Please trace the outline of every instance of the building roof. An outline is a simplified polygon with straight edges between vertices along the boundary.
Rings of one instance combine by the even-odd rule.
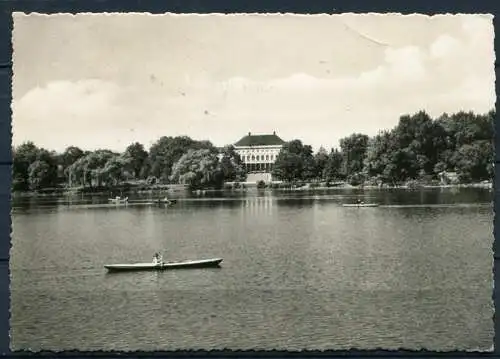
[[[249,131],[248,135],[242,138],[233,145],[236,146],[264,146],[283,145],[285,142],[273,132],[273,134],[257,135],[252,135]]]

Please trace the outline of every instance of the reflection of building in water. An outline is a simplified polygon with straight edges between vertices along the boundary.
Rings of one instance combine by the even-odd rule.
[[[244,204],[245,211],[249,212],[252,214],[271,214],[273,206],[273,197],[257,197],[249,198],[245,199]]]

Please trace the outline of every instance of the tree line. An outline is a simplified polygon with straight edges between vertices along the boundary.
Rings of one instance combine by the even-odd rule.
[[[381,131],[375,136],[371,137],[361,133],[355,133],[340,140],[340,149],[334,148],[329,153],[322,148],[314,155],[310,145],[305,145],[299,140],[293,140],[284,145],[275,164],[273,175],[287,182],[302,181],[346,181],[353,185],[366,184],[378,184],[397,185],[410,181],[432,182],[445,172],[454,172],[459,182],[468,183],[492,179],[494,171],[494,129],[495,111],[480,115],[469,112],[459,112],[451,115],[445,114],[434,120],[426,112],[421,111],[412,115],[401,116],[398,123],[393,129]]]
[[[13,191],[37,190],[62,187],[82,187],[87,188],[118,185],[127,182],[139,181],[149,185],[155,184],[186,183],[192,188],[219,187],[226,181],[244,181],[246,174],[240,158],[232,146],[226,146],[221,152],[208,141],[196,141],[186,136],[172,137],[163,136],[147,151],[141,143],[131,143],[122,154],[102,148],[94,151],[86,151],[71,145],[62,154],[38,147],[32,142],[25,142],[13,150]]]
[[[470,112],[461,112],[451,115],[445,114],[434,120],[424,111],[415,114],[401,116],[397,125],[392,130],[385,130],[372,137],[357,132],[340,140],[339,147],[328,152],[322,147],[315,154],[310,146],[297,139],[287,142],[279,153],[273,169],[274,178],[290,183],[300,181],[310,182],[319,181],[331,182],[344,181],[354,185],[366,183],[396,185],[409,180],[430,181],[437,179],[444,171],[456,172],[459,182],[473,182],[493,179],[494,161],[494,111],[481,115]],[[194,189],[211,187],[220,189],[224,182],[240,182],[245,180],[246,174],[244,164],[232,145],[226,146],[221,151],[208,141],[198,141],[186,136],[170,137],[164,136],[151,146],[148,152],[141,143],[132,143],[121,153],[103,149],[88,152],[72,145],[61,153],[37,147],[33,142],[26,142],[13,149],[13,191],[20,191],[67,187],[88,187],[115,186],[123,183],[142,182],[148,185],[156,184],[183,183]]]

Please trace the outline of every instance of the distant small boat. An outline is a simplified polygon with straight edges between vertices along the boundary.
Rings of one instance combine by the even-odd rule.
[[[177,203],[177,200],[170,200],[166,198],[162,198],[164,199],[160,199],[159,198],[158,203],[162,203],[168,205],[173,205]]]
[[[113,203],[127,203],[128,201],[128,197],[122,198],[118,196],[114,198],[110,198],[107,200]]]
[[[343,207],[378,207],[379,205],[380,204],[370,203],[358,203],[360,204],[354,203],[356,204],[343,204]]]
[[[198,268],[209,267],[215,267],[219,266],[223,259],[219,258],[214,259],[196,260],[177,262],[155,263],[143,263],[123,264],[119,264],[103,265],[109,271],[134,271],[157,270],[180,269]]]

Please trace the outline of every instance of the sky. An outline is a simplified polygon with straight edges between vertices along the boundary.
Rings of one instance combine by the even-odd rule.
[[[162,136],[186,135],[198,140],[210,140],[216,147],[234,143],[249,132],[260,134],[276,132],[284,141],[299,139],[316,149],[337,147],[339,139],[354,133],[363,133],[371,136],[397,125],[400,116],[424,110],[434,117],[463,110],[484,113],[495,108],[494,31],[491,15],[401,15],[397,14],[285,15],[241,14],[237,15],[65,14],[52,15],[15,13],[13,36],[13,146],[29,141],[51,150],[61,151],[72,145],[88,150],[104,148],[122,152],[130,143],[138,141],[148,148]]]

